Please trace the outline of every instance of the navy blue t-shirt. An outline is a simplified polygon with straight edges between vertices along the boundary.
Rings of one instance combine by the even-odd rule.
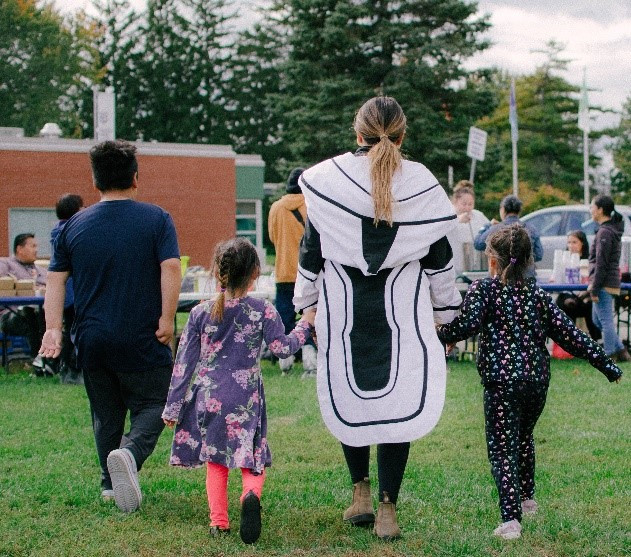
[[[155,335],[162,309],[161,280],[160,263],[171,258],[180,258],[174,224],[169,214],[159,207],[129,199],[100,202],[75,214],[65,225],[56,239],[49,271],[68,272],[74,277],[75,317],[71,333],[77,350],[78,365],[82,370],[105,366],[111,370],[125,372],[144,371],[172,364],[171,349],[158,341]]]

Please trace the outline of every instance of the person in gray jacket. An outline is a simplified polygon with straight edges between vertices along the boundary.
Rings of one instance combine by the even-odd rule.
[[[543,249],[538,232],[527,224],[520,221],[519,216],[521,212],[523,204],[519,198],[513,195],[508,195],[502,199],[499,210],[501,219],[501,223],[494,220],[481,228],[474,240],[474,246],[477,251],[485,251],[487,246],[487,240],[490,235],[501,227],[509,226],[513,224],[521,224],[528,231],[532,244],[532,253],[534,262],[542,261],[543,255]],[[533,264],[527,273],[528,277],[535,277],[535,268]]]

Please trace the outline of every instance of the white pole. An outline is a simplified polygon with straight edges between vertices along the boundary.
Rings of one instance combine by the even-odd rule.
[[[476,159],[472,158],[470,174],[469,181],[472,183],[474,183],[475,170],[476,164]]]
[[[584,129],[583,136],[583,151],[584,173],[584,204],[588,206],[590,202],[589,181],[589,146],[588,131]]]
[[[514,138],[512,142],[512,159],[513,181],[513,195],[518,197],[519,193],[518,180],[517,154],[517,140]]]

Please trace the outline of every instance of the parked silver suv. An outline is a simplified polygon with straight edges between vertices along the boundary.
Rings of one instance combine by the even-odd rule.
[[[549,269],[553,268],[554,249],[566,249],[568,233],[574,230],[583,230],[587,236],[591,246],[594,237],[596,226],[591,219],[589,207],[582,205],[567,205],[544,208],[533,212],[520,218],[523,222],[527,223],[539,232],[544,252],[543,259],[536,264],[536,268]],[[620,205],[615,208],[623,216],[624,222],[623,246],[621,260],[621,266],[628,266],[631,253],[631,207]]]

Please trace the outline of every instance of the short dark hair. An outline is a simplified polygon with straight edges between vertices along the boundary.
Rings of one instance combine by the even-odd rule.
[[[521,200],[517,196],[513,195],[508,195],[502,199],[500,206],[503,207],[505,212],[509,214],[514,214],[518,215],[521,211],[523,205]]]
[[[56,215],[59,220],[67,220],[80,210],[84,205],[83,200],[79,194],[64,194],[58,199],[56,206]]]
[[[14,242],[13,248],[14,254],[17,253],[17,248],[21,246],[24,246],[29,238],[35,238],[35,235],[32,233],[21,233],[23,234],[19,234],[15,237]]]
[[[90,151],[90,156],[95,185],[102,192],[113,190],[124,190],[131,187],[138,168],[136,156],[136,147],[129,142],[119,140],[115,141],[107,141],[94,146]]]

